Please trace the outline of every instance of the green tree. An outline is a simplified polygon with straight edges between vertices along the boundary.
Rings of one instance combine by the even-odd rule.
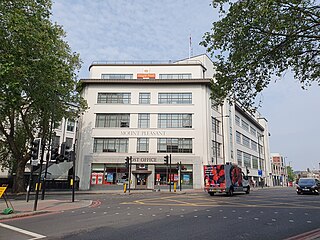
[[[217,103],[221,103],[224,99],[239,101],[245,107],[252,109],[258,93],[267,87],[271,80],[279,80],[286,71],[292,71],[295,79],[299,81],[303,89],[314,83],[320,84],[320,11],[319,0],[240,0],[236,1],[220,0],[214,0],[212,5],[219,10],[220,20],[213,23],[212,31],[204,34],[203,40],[200,44],[204,46],[214,59],[216,70],[215,76],[216,81],[212,81],[212,97]]]
[[[295,178],[295,175],[291,166],[287,166],[288,181],[293,182]]]
[[[64,38],[65,34],[61,26],[50,21],[52,0],[1,0],[0,5],[0,102],[0,161],[10,168],[11,172],[15,174],[13,192],[25,191],[24,174],[26,164],[30,158],[28,148],[31,141],[36,137],[42,137],[44,143],[48,141],[51,118],[54,110],[54,122],[59,121],[64,117],[73,117],[79,113],[69,111],[68,103],[74,103],[85,109],[85,103],[78,93],[76,75],[75,71],[80,68],[80,60],[78,54],[72,52]]]

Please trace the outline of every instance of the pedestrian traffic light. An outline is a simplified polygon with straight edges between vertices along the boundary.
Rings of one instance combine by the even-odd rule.
[[[60,155],[64,156],[65,155],[66,147],[66,142],[62,142],[61,144],[60,151]]]
[[[164,161],[167,166],[168,164],[169,156],[167,154],[164,158]]]
[[[41,142],[41,138],[35,138],[31,144],[30,151],[30,155],[32,160],[38,160],[39,158],[40,148]]]
[[[58,147],[53,147],[55,148],[51,149],[51,160],[56,160],[58,158],[59,154],[59,152],[57,151],[59,151]]]
[[[129,168],[129,162],[130,160],[129,159],[131,158],[127,157],[126,157],[125,161],[125,165],[128,170]]]
[[[65,149],[63,159],[69,161],[71,160],[71,153],[72,149],[68,146],[66,146]]]

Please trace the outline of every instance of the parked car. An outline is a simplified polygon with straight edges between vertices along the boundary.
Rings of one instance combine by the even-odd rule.
[[[320,188],[320,182],[318,179],[312,178],[300,178],[296,186],[297,186],[297,190],[296,188],[297,194],[306,194],[304,193],[313,194],[319,194]]]

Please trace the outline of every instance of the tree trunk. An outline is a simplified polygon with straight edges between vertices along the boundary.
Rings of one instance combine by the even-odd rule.
[[[19,159],[18,161],[17,159],[17,164],[16,175],[14,179],[13,188],[13,192],[16,193],[25,192],[26,190],[25,180],[24,175],[26,162],[25,159]]]

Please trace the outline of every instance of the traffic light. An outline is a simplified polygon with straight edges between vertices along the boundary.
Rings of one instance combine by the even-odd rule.
[[[60,155],[64,156],[65,155],[66,147],[66,142],[62,142],[61,144],[60,151]]]
[[[167,166],[168,164],[169,156],[167,154],[164,158],[164,161]]]
[[[40,148],[41,142],[41,138],[35,138],[31,144],[30,151],[30,155],[32,160],[38,160],[39,158]]]
[[[67,161],[69,160],[70,162],[71,158],[71,153],[72,149],[68,146],[66,146],[65,149],[64,156],[64,160],[68,160]]]
[[[125,165],[128,170],[129,168],[129,157],[126,157],[125,161]]]
[[[51,149],[51,160],[56,160],[58,158],[59,154],[59,152],[57,151],[59,151],[58,147],[54,147],[56,148]]]

